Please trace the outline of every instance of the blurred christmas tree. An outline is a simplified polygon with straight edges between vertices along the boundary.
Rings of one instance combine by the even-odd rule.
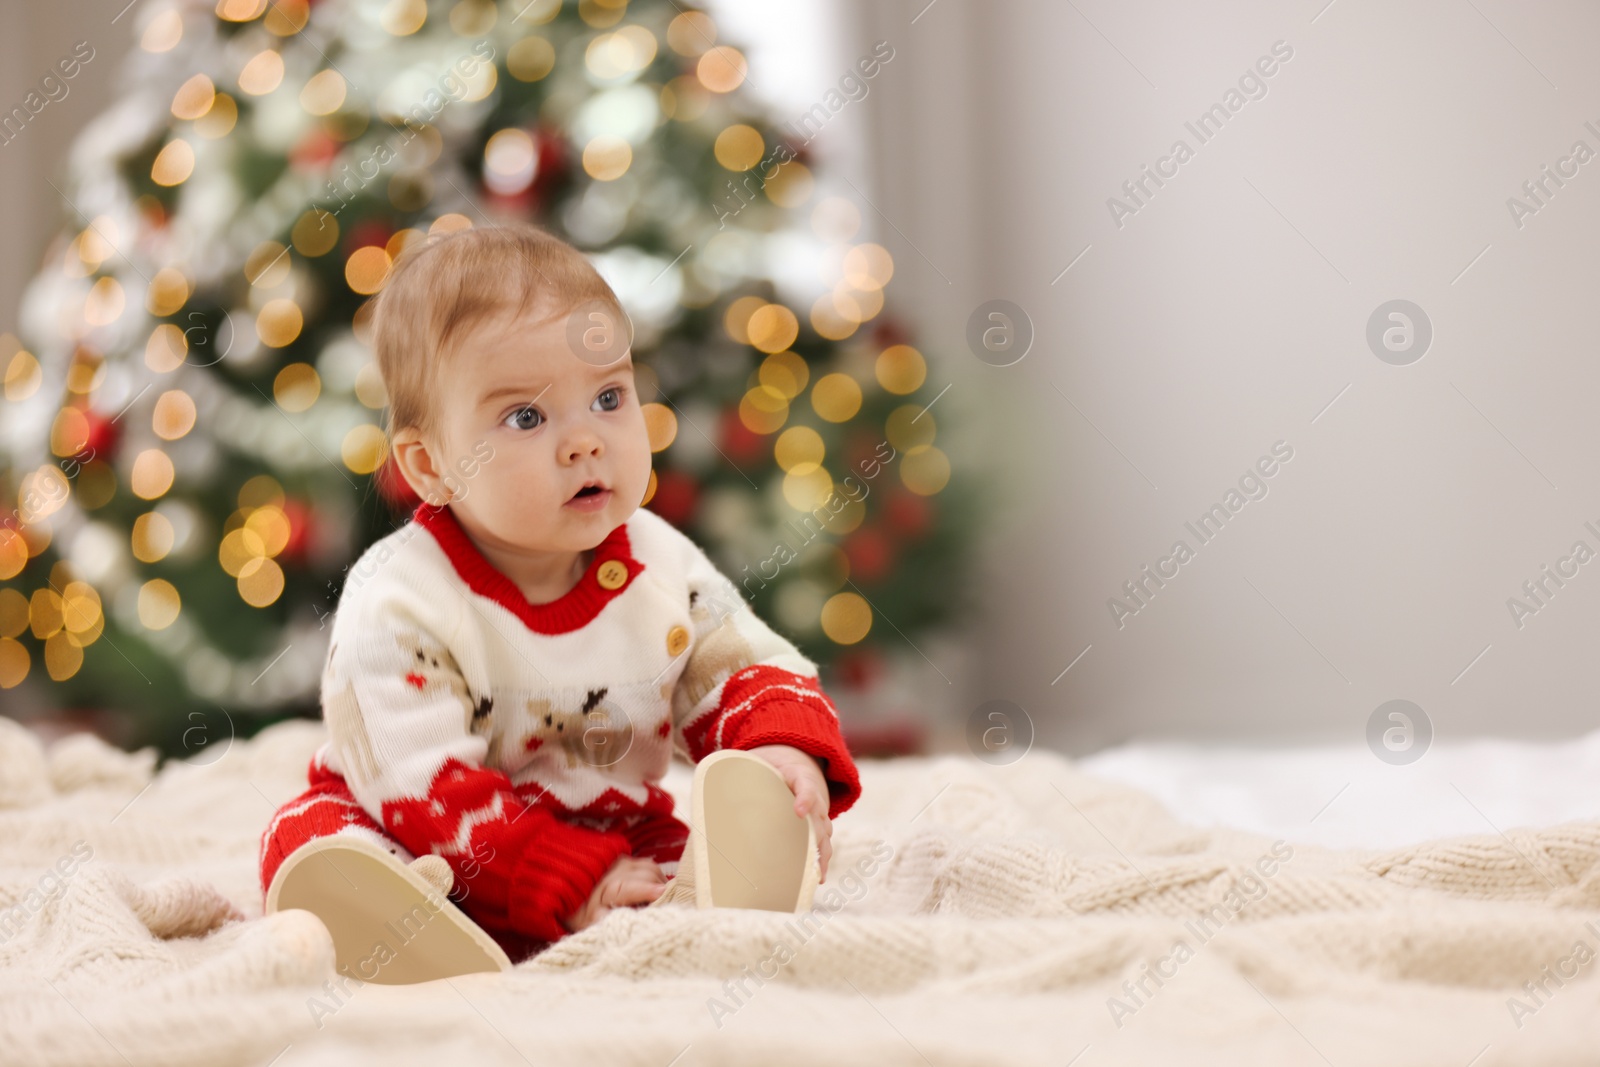
[[[368,349],[372,301],[404,246],[427,233],[520,217],[557,231],[588,253],[629,310],[657,465],[646,504],[697,539],[767,617],[837,678],[868,675],[875,655],[957,612],[973,513],[938,446],[924,359],[883,310],[892,257],[860,237],[861,213],[847,198],[820,195],[805,145],[785,142],[744,88],[746,62],[705,13],[671,0],[458,0],[224,0],[144,5],[122,101],[81,133],[60,191],[70,218],[24,298],[20,338],[0,337],[6,396],[0,490],[17,505],[0,518],[0,686],[39,685],[55,706],[124,709],[133,717],[125,741],[177,751],[196,716],[253,711],[253,724],[315,709],[327,629],[346,565],[369,543],[404,522],[379,425],[386,397]]]

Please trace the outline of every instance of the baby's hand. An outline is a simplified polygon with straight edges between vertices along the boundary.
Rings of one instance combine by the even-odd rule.
[[[772,744],[757,746],[746,751],[758,756],[777,769],[796,798],[795,809],[797,815],[809,818],[813,826],[819,850],[819,882],[824,882],[831,853],[832,824],[828,817],[829,793],[825,777],[817,760],[794,746]]]
[[[597,921],[614,907],[650,903],[664,891],[667,877],[655,861],[625,855],[619,857],[596,884],[587,901],[571,916],[562,922],[569,931],[576,933]]]

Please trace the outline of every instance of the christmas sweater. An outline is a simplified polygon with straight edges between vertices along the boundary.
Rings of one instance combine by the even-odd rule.
[[[841,737],[836,709],[819,686],[816,666],[757,616],[735,586],[690,538],[643,507],[604,537],[577,586],[553,602],[535,605],[478,551],[450,509],[423,503],[406,525],[372,545],[351,568],[335,614],[321,692],[330,739],[318,756],[347,782],[352,795],[385,831],[414,855],[437,854],[451,864],[463,909],[488,929],[553,942],[615,859],[632,851],[625,830],[647,821],[674,823],[672,798],[659,784],[675,751],[693,763],[713,751],[785,743],[818,759],[829,787],[830,819],[849,809],[860,793],[857,770]]]

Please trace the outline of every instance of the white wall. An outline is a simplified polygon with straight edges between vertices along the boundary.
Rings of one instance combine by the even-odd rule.
[[[66,208],[49,182],[62,186],[60,177],[68,149],[76,132],[111,101],[113,76],[123,56],[135,47],[136,10],[124,10],[125,0],[103,3],[37,4],[0,0],[0,117],[23,105],[30,90],[48,101],[17,134],[0,133],[0,230],[5,236],[5,254],[0,257],[0,332],[17,333],[17,313],[23,289],[37,270],[40,255],[61,224],[60,211]],[[60,88],[49,89],[60,99],[52,99],[40,89],[41,79],[54,72],[59,80],[58,60],[71,58],[78,42],[85,42],[94,55],[71,79],[59,79]]]
[[[898,57],[868,100],[874,200],[894,225],[883,236],[903,267],[894,284],[920,307],[926,342],[980,421],[977,435],[1018,503],[993,517],[985,616],[975,628],[985,667],[961,711],[996,697],[1027,708],[1045,742],[1081,750],[1140,735],[1359,737],[1377,705],[1400,696],[1421,705],[1440,737],[1479,733],[1569,735],[1595,727],[1600,561],[1586,566],[1519,629],[1506,601],[1581,540],[1600,553],[1600,478],[1596,478],[1595,241],[1600,234],[1600,160],[1587,165],[1518,229],[1505,201],[1580,140],[1600,152],[1600,78],[1588,43],[1600,38],[1600,9],[1576,2],[1521,6],[1502,1],[1174,2],[895,0],[850,6],[857,40],[891,39]],[[1038,332],[1033,351],[1012,368],[986,367],[964,350],[965,319],[977,302],[1000,296],[1024,307]],[[1364,339],[1369,315],[1396,297],[1419,303],[1434,325],[1431,349],[1408,367],[1380,362]],[[1280,440],[1294,455],[1206,546],[1184,528]],[[1281,39],[1294,53],[1208,144],[1185,129]],[[1120,630],[1106,602],[1182,537],[1196,553]],[[1196,152],[1123,226],[1113,223],[1106,201],[1183,137]]]

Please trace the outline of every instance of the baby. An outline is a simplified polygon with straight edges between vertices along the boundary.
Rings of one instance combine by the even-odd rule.
[[[311,839],[341,832],[367,836],[404,861],[432,854],[449,864],[453,898],[516,962],[619,907],[651,903],[675,873],[689,833],[660,784],[675,750],[694,763],[718,749],[744,750],[777,768],[815,832],[822,879],[831,853],[831,822],[860,796],[858,774],[813,663],[762,621],[696,543],[642,505],[651,473],[651,448],[635,384],[627,320],[612,290],[577,249],[531,226],[500,226],[433,237],[403,254],[376,305],[374,348],[389,398],[389,433],[395,467],[421,500],[410,522],[371,546],[349,573],[333,623],[321,697],[330,737],[311,761],[308,791],[279,810],[262,838],[260,878],[264,892],[282,860]]]

